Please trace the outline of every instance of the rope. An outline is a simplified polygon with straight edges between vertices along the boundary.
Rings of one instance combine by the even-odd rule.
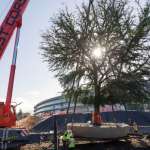
[[[78,95],[75,97],[73,98],[75,98],[74,101],[74,107],[73,112],[71,117],[71,121],[73,125],[73,116],[75,113],[77,103]],[[89,0],[88,11],[88,16],[86,17],[89,17],[89,12],[90,14],[91,5],[93,8],[93,1],[95,0]],[[71,102],[71,99],[72,101],[71,96],[68,103],[68,106],[66,114],[68,116]],[[75,79],[74,79],[72,87],[73,88],[75,81]],[[67,119],[66,117],[65,124],[67,123]],[[78,88],[79,86],[79,81],[77,86]],[[77,67],[75,68],[78,68],[78,64]]]
[[[75,114],[77,102],[78,96],[76,96],[74,102],[74,108],[71,120],[72,125],[71,127],[72,129],[73,123],[73,115]]]
[[[71,130],[73,126],[73,115],[75,114],[77,102],[79,94],[78,92],[74,94],[77,94],[75,95],[74,96],[74,108],[71,118],[72,116],[71,121],[72,125],[71,126]],[[79,87],[79,85],[80,81],[78,81],[77,86],[77,90]]]
[[[90,8],[93,4],[93,1],[95,0],[90,0],[89,3],[88,9],[90,13]]]
[[[66,114],[68,115],[70,107],[71,101],[71,96],[69,99],[67,110]]]

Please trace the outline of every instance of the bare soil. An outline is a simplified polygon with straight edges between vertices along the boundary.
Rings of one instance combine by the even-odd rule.
[[[145,137],[134,137],[134,136],[127,139],[126,139],[118,141],[100,142],[94,143],[96,142],[91,143],[93,142],[78,142],[78,144],[76,146],[75,150],[150,150],[150,139]],[[50,150],[49,146],[50,148],[51,143],[50,142],[48,143],[32,144],[27,145],[21,148],[21,150]],[[63,148],[60,148],[60,150],[63,150]]]
[[[36,124],[37,124],[37,123],[39,120],[39,118],[34,116],[30,116],[30,115],[16,122],[16,124],[15,128],[25,128],[29,130],[33,128],[32,127]]]

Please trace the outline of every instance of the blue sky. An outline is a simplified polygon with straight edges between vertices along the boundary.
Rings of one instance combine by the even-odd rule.
[[[54,97],[55,96],[60,95],[62,90],[58,82],[54,77],[54,73],[48,71],[47,64],[42,62],[39,46],[40,46],[42,32],[46,30],[50,25],[50,17],[57,13],[59,9],[65,7],[66,4],[70,10],[74,9],[76,4],[79,5],[81,4],[83,0],[31,0],[23,16],[23,25],[22,25],[20,41],[19,46],[19,52],[18,56],[16,74],[14,88],[13,97],[13,101],[18,103],[23,102],[20,106],[18,106],[17,110],[21,109],[26,112],[28,111],[31,112],[33,111],[33,106],[39,102],[48,98]],[[5,53],[3,57],[0,61],[0,101],[5,101],[6,94],[9,75],[9,72],[12,56],[14,41],[14,35],[7,48]],[[14,0],[0,0],[0,21],[1,23],[6,14],[9,9],[8,4]],[[142,2],[146,0],[141,0]]]
[[[58,82],[54,77],[54,73],[48,71],[47,64],[42,62],[39,48],[41,40],[41,33],[45,30],[50,26],[50,17],[57,13],[59,9],[65,7],[66,4],[72,11],[75,7],[75,4],[81,5],[82,0],[31,0],[23,16],[23,23],[21,31],[21,35],[19,45],[19,52],[18,56],[16,72],[14,88],[13,95],[13,101],[18,103],[21,102],[23,103],[16,109],[18,110],[21,108],[25,112],[33,112],[33,106],[39,102],[48,98],[56,96],[60,94],[62,90]],[[14,41],[14,35],[6,50],[4,55],[0,61],[0,101],[5,101],[6,94],[9,75],[9,72],[12,56]],[[1,23],[6,14],[9,8],[8,4],[10,0],[0,0],[0,21]]]

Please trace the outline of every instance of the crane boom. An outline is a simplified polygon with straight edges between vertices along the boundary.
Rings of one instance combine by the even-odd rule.
[[[2,117],[0,120],[0,127],[10,127],[13,125],[15,125],[16,119],[15,107],[11,105],[12,96],[13,90],[14,81],[16,64],[17,55],[19,38],[21,25],[22,25],[22,16],[29,2],[29,0],[14,0],[11,7],[4,20],[0,26],[0,59],[1,59],[10,40],[16,28],[17,28],[15,43],[13,55],[12,63],[10,71],[10,75],[9,80],[7,92],[6,103],[0,102],[0,116]],[[11,108],[13,109],[10,109]]]
[[[10,71],[10,75],[9,80],[7,94],[6,101],[4,111],[5,113],[9,112],[11,106],[11,102],[13,89],[14,81],[16,66],[17,54],[18,50],[18,46],[20,34],[20,27],[17,28],[17,29],[15,41],[14,50],[13,54],[12,63]]]
[[[4,53],[7,46],[13,33],[16,28],[16,27],[21,26],[21,19],[26,7],[27,7],[27,5],[29,1],[30,0],[15,0],[12,5],[3,22],[0,27],[0,60],[2,57],[3,53]]]

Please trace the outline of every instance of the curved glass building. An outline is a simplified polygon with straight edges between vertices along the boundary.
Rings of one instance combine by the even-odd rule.
[[[68,107],[68,101],[62,96],[59,96],[45,100],[42,101],[34,106],[34,114],[39,116],[40,115],[48,115],[48,116],[53,114],[54,113],[66,112]],[[76,108],[76,112],[81,113],[89,112],[93,111],[93,107],[79,103],[77,103]],[[70,106],[69,112],[73,112],[74,107],[74,103],[71,103]]]

